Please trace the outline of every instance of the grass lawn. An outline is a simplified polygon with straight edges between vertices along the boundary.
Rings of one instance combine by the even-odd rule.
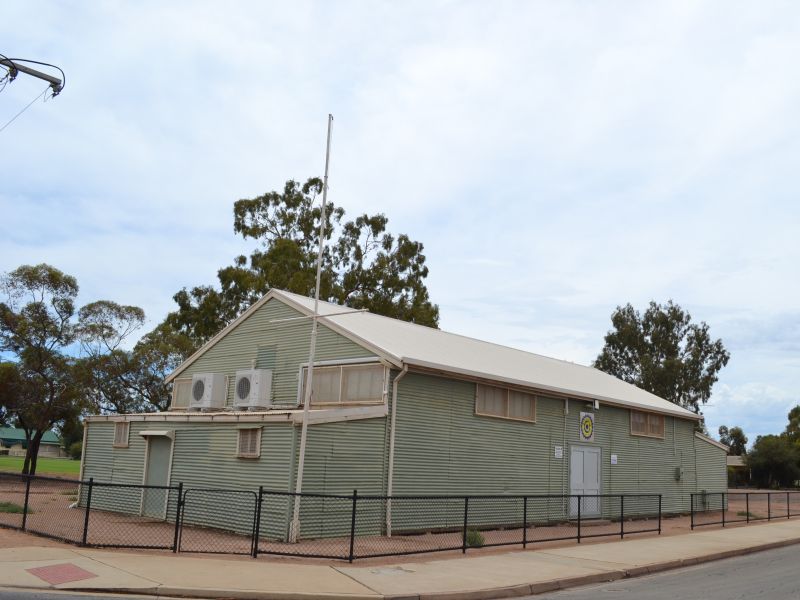
[[[40,457],[37,462],[37,475],[56,475],[78,477],[80,469],[80,461],[63,458],[46,458]],[[0,456],[0,471],[20,473],[24,462],[24,457],[20,457]]]

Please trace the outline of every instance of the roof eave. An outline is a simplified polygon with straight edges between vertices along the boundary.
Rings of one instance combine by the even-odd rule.
[[[253,304],[243,313],[208,341],[165,378],[165,383],[171,383],[179,375],[223,338],[229,334],[245,320],[271,299],[275,299],[307,316],[313,316],[313,311],[283,294],[278,289],[271,289],[267,294]],[[319,319],[324,321],[325,326],[361,346],[371,351],[397,368],[402,368],[402,361],[397,357],[339,325],[324,315],[318,315]]]

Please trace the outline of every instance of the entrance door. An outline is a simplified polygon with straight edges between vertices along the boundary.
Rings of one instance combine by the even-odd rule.
[[[172,440],[165,436],[147,436],[148,443],[145,485],[160,486],[169,486],[169,473],[171,458]],[[143,515],[165,519],[168,490],[164,489],[145,489],[143,499]]]
[[[581,495],[592,496],[600,494],[600,448],[589,446],[575,445],[571,447],[570,472],[570,494],[575,495]],[[583,498],[581,505],[581,516],[600,516],[600,498]],[[571,499],[570,504],[571,508],[570,512],[571,516],[578,516],[577,499]]]

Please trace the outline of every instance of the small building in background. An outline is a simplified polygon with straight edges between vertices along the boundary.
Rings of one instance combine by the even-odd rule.
[[[2,427],[0,430],[0,455],[18,456],[25,456],[27,448],[27,442],[24,429],[9,427]],[[53,431],[48,431],[44,435],[40,444],[39,457],[52,458],[57,458],[66,457],[67,455],[62,446],[61,438]]]

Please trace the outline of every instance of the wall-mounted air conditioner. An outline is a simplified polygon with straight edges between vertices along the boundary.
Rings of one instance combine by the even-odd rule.
[[[234,394],[234,403],[237,409],[245,409],[253,411],[268,409],[271,405],[272,371],[267,369],[251,369],[236,372],[236,376]]]
[[[193,375],[190,399],[189,410],[200,410],[204,411],[219,410],[224,408],[227,394],[226,385],[226,378],[224,374],[216,373],[200,373]]]

